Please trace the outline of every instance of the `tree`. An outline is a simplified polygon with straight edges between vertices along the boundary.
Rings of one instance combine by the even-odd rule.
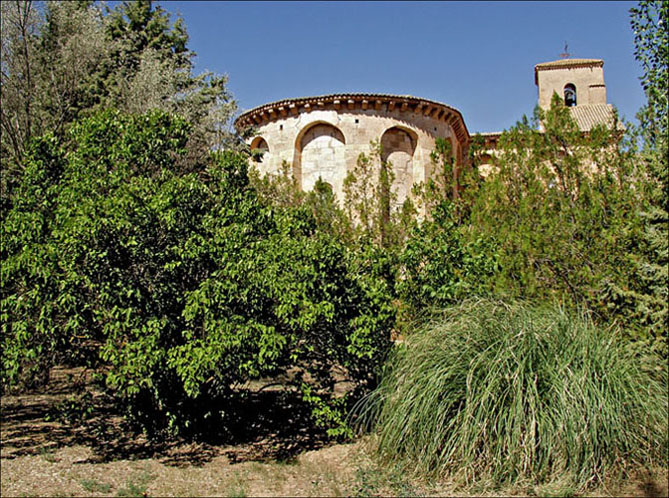
[[[477,194],[479,179],[476,161],[471,160],[466,165],[458,166],[453,150],[451,141],[443,138],[436,138],[434,151],[430,154],[430,173],[425,183],[416,184],[413,188],[413,193],[421,210],[428,219],[441,203],[445,201],[453,207],[451,214],[457,224],[467,222],[472,200]]]
[[[635,57],[641,63],[643,74],[640,79],[648,101],[641,110],[638,117],[642,124],[644,137],[651,148],[667,148],[667,134],[669,130],[669,5],[665,2],[646,0],[641,0],[637,7],[630,9],[631,21],[635,42]]]
[[[159,6],[153,7],[151,0],[137,0],[132,2],[126,1],[110,12],[106,32],[113,45],[109,61],[102,75],[109,90],[111,105],[128,112],[144,112],[150,109],[158,108],[184,115],[194,126],[194,132],[209,147],[232,146],[233,141],[226,127],[237,106],[226,89],[227,77],[208,72],[197,75],[192,74],[194,52],[187,48],[188,35],[181,17],[170,25],[170,15]]]
[[[665,2],[641,1],[637,7],[631,9],[631,25],[635,35],[635,55],[642,67],[641,82],[648,100],[638,114],[643,145],[640,162],[645,174],[644,202],[639,204],[638,215],[644,228],[640,238],[640,246],[633,259],[635,271],[634,285],[626,289],[614,289],[621,308],[626,309],[646,328],[648,338],[653,341],[654,348],[666,357],[668,351],[667,334],[669,327],[669,102],[669,5]]]
[[[74,123],[66,146],[60,146],[52,135],[33,141],[26,170],[2,227],[3,246],[0,297],[3,387],[44,383],[53,364],[105,366],[107,384],[145,429],[181,431],[210,430],[212,423],[224,427],[245,381],[290,372],[299,372],[293,383],[313,406],[316,418],[334,434],[347,433],[342,410],[346,401],[334,397],[334,383],[343,377],[361,391],[373,387],[388,346],[394,314],[386,281],[363,268],[350,250],[327,232],[316,232],[317,220],[304,206],[275,210],[263,204],[249,180],[247,157],[229,151],[213,153],[207,161],[185,169],[173,166],[186,153],[191,127],[183,118],[160,111],[135,116],[109,110]]]
[[[2,151],[3,189],[10,180],[6,157],[20,158],[25,152],[28,142],[39,122],[36,118],[33,106],[33,100],[37,92],[37,86],[35,80],[35,54],[40,20],[32,1],[15,0],[15,1],[0,3],[1,43],[0,115],[2,130],[1,153]]]
[[[640,227],[634,213],[640,201],[639,194],[644,189],[644,176],[635,163],[632,148],[626,146],[615,124],[610,128],[598,127],[585,134],[580,131],[557,95],[548,111],[536,109],[533,120],[524,119],[500,137],[496,166],[498,171],[487,178],[473,207],[470,231],[474,238],[485,235],[496,239],[499,243],[501,272],[495,276],[496,293],[505,295],[583,305],[597,312],[602,320],[623,320],[632,335],[639,334],[641,328],[632,317],[618,311],[609,291],[612,285],[628,289],[633,280],[629,253],[635,253]],[[544,131],[539,131],[539,121],[543,124]]]
[[[467,223],[462,223],[456,203],[442,199],[430,212],[429,218],[414,226],[403,248],[399,259],[402,277],[397,284],[398,290],[407,318],[414,320],[432,309],[439,309],[456,303],[471,296],[484,296],[490,292],[489,284],[498,270],[498,255],[494,237],[489,236],[469,237]]]
[[[395,250],[403,243],[415,219],[416,211],[412,201],[408,198],[401,206],[397,206],[397,194],[393,186],[395,176],[392,163],[384,159],[383,149],[379,141],[372,141],[369,154],[361,153],[358,158],[354,169],[350,171],[344,181],[344,196],[347,215],[358,231],[358,236],[385,249]]]
[[[124,2],[109,10],[93,1],[63,2],[49,2],[39,11],[31,1],[2,2],[2,69],[0,113],[3,133],[0,142],[2,153],[3,204],[24,167],[23,161],[30,139],[50,130],[62,141],[68,137],[66,130],[75,120],[102,109],[115,108],[140,114],[153,108],[184,115],[194,126],[189,145],[189,152],[203,160],[210,148],[234,145],[235,141],[229,129],[229,120],[236,107],[233,99],[226,89],[227,78],[210,73],[193,74],[192,53],[187,47],[188,36],[181,18],[171,24],[169,14],[149,1]]]

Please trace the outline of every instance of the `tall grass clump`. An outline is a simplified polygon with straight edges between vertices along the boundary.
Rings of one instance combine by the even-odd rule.
[[[391,355],[379,387],[355,409],[360,423],[370,424],[376,431],[380,456],[405,463],[407,469],[421,474],[448,476],[465,485],[508,485],[537,484],[569,480],[578,487],[590,487],[610,475],[621,476],[638,466],[667,465],[667,412],[666,369],[660,366],[656,372],[643,371],[639,359],[612,329],[597,328],[585,313],[573,315],[558,307],[536,307],[523,303],[504,303],[483,300],[471,301],[445,310],[409,338]]]

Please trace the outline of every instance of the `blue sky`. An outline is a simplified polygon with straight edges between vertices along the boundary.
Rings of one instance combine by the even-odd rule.
[[[633,34],[629,26],[629,10],[635,2],[270,2],[161,1],[160,5],[172,14],[179,13],[185,21],[190,37],[189,47],[197,53],[196,71],[208,70],[229,75],[229,87],[242,111],[268,102],[286,98],[344,92],[359,92],[408,94],[442,102],[460,110],[470,131],[499,131],[510,127],[525,114],[531,114],[537,99],[533,70],[534,64],[559,59],[566,40],[572,58],[603,58],[608,101],[617,106],[622,116],[631,121],[645,100],[639,81],[640,67],[634,58]]]

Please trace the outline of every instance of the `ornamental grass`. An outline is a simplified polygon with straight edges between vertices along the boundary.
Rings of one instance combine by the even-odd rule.
[[[614,330],[596,327],[586,313],[573,314],[557,307],[478,300],[464,303],[445,310],[394,349],[379,386],[354,409],[359,426],[374,430],[381,458],[402,463],[407,470],[423,475],[449,477],[465,485],[488,483],[484,487],[532,483],[569,482],[578,489],[590,487],[610,476],[622,476],[634,468],[667,465],[667,372],[659,361],[653,370],[643,369],[640,354]]]

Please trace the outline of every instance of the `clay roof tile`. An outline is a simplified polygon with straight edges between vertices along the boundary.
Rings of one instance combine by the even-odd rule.
[[[579,105],[569,108],[572,117],[576,122],[581,131],[589,131],[597,125],[613,126],[614,122],[614,112],[612,104],[593,104],[589,105]],[[619,130],[624,128],[622,123],[618,122],[617,126]]]

